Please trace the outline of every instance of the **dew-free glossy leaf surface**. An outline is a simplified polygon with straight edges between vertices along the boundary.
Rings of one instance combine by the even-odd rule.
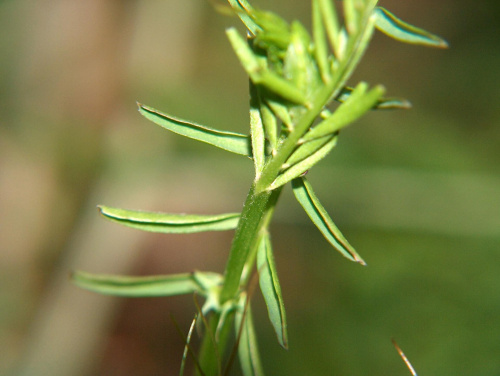
[[[328,56],[329,54],[324,25],[322,18],[322,11],[320,7],[319,0],[312,0],[312,16],[314,48],[314,55],[322,78],[325,83],[330,80],[330,65],[328,61]]]
[[[78,271],[71,275],[72,282],[82,288],[95,292],[103,294],[128,297],[147,297],[170,296],[200,292],[201,294],[201,288],[194,277],[193,273],[187,273],[172,275],[136,277],[113,275],[94,274]]]
[[[261,28],[255,21],[251,16],[253,9],[250,5],[246,0],[229,0],[229,3],[241,20],[245,25],[251,33],[255,35]]]
[[[297,200],[302,206],[307,214],[323,235],[332,245],[336,249],[344,256],[349,259],[366,266],[366,264],[349,243],[337,227],[317,198],[308,181],[303,177],[292,180],[293,191]]]
[[[325,136],[321,138],[306,142],[299,146],[292,154],[287,160],[283,168],[288,168],[296,164],[312,155],[327,143],[331,140],[332,136],[328,135],[330,136]]]
[[[283,348],[288,349],[287,325],[285,309],[279,281],[272,251],[271,242],[268,233],[262,237],[259,246],[257,256],[257,267],[259,274],[259,282],[262,293],[267,306],[269,317],[277,336],[278,341]]]
[[[285,125],[287,129],[291,130],[293,127],[293,122],[286,106],[278,101],[268,98],[266,98],[266,103],[272,111],[276,117],[278,119],[282,121],[283,125]]]
[[[306,93],[307,97],[311,97],[322,81],[317,65],[311,51],[311,38],[307,30],[297,20],[291,24],[290,44],[287,50],[284,60],[283,71],[283,75],[293,83],[301,92]]]
[[[261,101],[260,106],[260,115],[265,130],[265,134],[269,142],[271,150],[271,154],[277,149],[278,145],[278,122],[276,117],[266,103]]]
[[[339,42],[338,37],[340,29],[334,3],[329,0],[318,0],[319,9],[323,19],[322,19],[326,32],[329,41],[332,49],[337,57],[340,55],[339,50]]]
[[[186,364],[187,358],[188,353],[190,349],[190,345],[191,339],[197,320],[198,315],[196,314],[190,326],[186,340],[182,357],[181,365],[179,373],[180,376],[184,376],[184,369]]]
[[[222,131],[184,120],[182,120],[158,111],[150,107],[138,104],[140,113],[146,118],[156,124],[166,129],[183,136],[210,144],[217,147],[240,155],[251,156],[251,146],[249,136],[232,132]]]
[[[256,175],[258,177],[262,170],[265,163],[265,151],[266,147],[265,134],[265,130],[260,109],[260,102],[258,96],[258,92],[255,86],[251,83],[250,96],[250,128],[252,147],[252,151]]]
[[[99,210],[104,217],[114,222],[130,227],[145,231],[161,233],[191,233],[207,231],[216,231],[231,230],[237,227],[239,219],[239,213],[232,213],[216,215],[200,215],[172,214],[131,210],[122,209],[103,206],[98,206]]]
[[[377,86],[367,92],[367,85],[362,82],[355,88],[345,102],[338,107],[333,114],[309,131],[303,138],[305,140],[312,140],[336,132],[355,121],[369,110],[375,106],[385,91],[382,86]]]
[[[446,48],[448,45],[446,41],[441,38],[422,29],[409,24],[399,19],[392,13],[381,7],[376,7],[374,10],[374,14],[376,18],[376,22],[375,25],[378,30],[395,39],[406,43],[417,44],[431,47]]]
[[[373,108],[377,110],[382,109],[408,109],[412,107],[410,102],[408,100],[399,98],[389,98],[381,97],[377,102]],[[341,103],[346,102],[349,98],[354,89],[350,87],[344,87],[339,94],[335,99],[335,100]]]
[[[241,37],[239,33],[233,28],[229,28],[226,33],[232,46],[242,65],[254,84],[263,86],[272,92],[289,101],[299,104],[306,104],[306,99],[305,94],[292,83],[271,70],[265,65],[259,63],[259,59],[248,45],[247,41]]]
[[[337,135],[332,135],[329,141],[308,157],[293,165],[286,170],[275,179],[272,183],[269,188],[273,190],[291,181],[296,178],[305,173],[312,167],[327,155],[335,146],[337,142]]]
[[[239,333],[242,319],[244,318],[243,326],[241,329],[240,341],[238,347],[238,354],[242,370],[244,376],[264,376],[257,344],[257,340],[250,307],[248,304],[244,316],[243,313],[244,307],[240,307],[236,314],[235,327],[236,325],[236,333]]]

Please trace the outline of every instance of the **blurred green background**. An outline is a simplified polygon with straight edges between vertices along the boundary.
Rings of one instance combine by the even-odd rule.
[[[0,375],[177,375],[183,344],[169,316],[173,316],[186,331],[195,310],[190,296],[167,299],[123,299],[98,296],[75,288],[67,281],[70,270],[143,275],[203,270],[223,271],[232,233],[157,235],[124,228],[98,218],[96,204],[168,212],[213,213],[239,210],[252,179],[251,161],[172,135],[141,118],[136,109],[135,100],[178,116],[223,129],[246,132],[248,127],[247,80],[224,35],[224,29],[239,22],[216,12],[207,1],[135,0],[3,1],[0,9]],[[290,351],[279,349],[260,296],[254,303],[261,348],[268,375],[409,375],[390,340],[395,338],[421,375],[500,375],[500,43],[499,2],[455,0],[382,0],[378,3],[405,20],[445,37],[452,47],[445,51],[399,44],[378,32],[353,81],[385,84],[390,95],[407,97],[414,105],[411,111],[373,112],[343,133],[337,148],[308,175],[325,207],[368,264],[365,268],[346,261],[331,249],[287,191],[279,205],[273,228],[273,240],[289,321]],[[309,1],[255,0],[255,4],[309,24]]]

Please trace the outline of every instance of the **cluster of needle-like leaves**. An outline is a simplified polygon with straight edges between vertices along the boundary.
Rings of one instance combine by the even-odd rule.
[[[141,230],[166,233],[186,233],[237,229],[224,276],[209,272],[198,272],[166,276],[134,277],[96,275],[80,272],[73,273],[73,281],[81,287],[101,293],[125,296],[167,296],[196,293],[207,299],[200,313],[204,320],[211,310],[215,315],[214,332],[207,331],[211,339],[204,344],[200,355],[199,374],[222,374],[221,361],[212,362],[206,361],[207,345],[215,348],[212,354],[224,354],[220,336],[234,320],[240,363],[245,375],[263,375],[258,354],[249,301],[248,287],[252,270],[258,270],[259,282],[278,341],[283,347],[287,347],[286,317],[274,260],[268,227],[282,187],[290,181],[297,200],[328,242],[346,258],[364,265],[364,261],[344,237],[318,199],[304,175],[334,148],[341,130],[372,109],[408,108],[410,103],[401,99],[383,97],[384,88],[379,85],[371,87],[363,81],[350,88],[347,82],[367,47],[375,28],[402,42],[445,48],[446,43],[440,38],[400,20],[383,8],[376,6],[377,0],[343,0],[343,17],[345,26],[341,26],[332,0],[312,0],[313,29],[311,34],[297,21],[288,23],[276,14],[255,9],[245,0],[228,0],[231,7],[249,30],[245,37],[232,28],[227,31],[228,38],[250,80],[250,130],[248,135],[219,130],[177,118],[140,104],[139,111],[146,118],[170,131],[252,159],[255,170],[255,178],[242,212],[217,215],[186,215],[155,213],[100,207],[101,214],[112,221]],[[192,327],[187,338],[191,339]]]

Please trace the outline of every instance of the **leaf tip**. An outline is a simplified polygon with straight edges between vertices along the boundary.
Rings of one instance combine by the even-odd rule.
[[[282,337],[282,341],[280,343],[283,349],[288,350],[289,350],[288,339],[286,333],[286,329],[285,331],[285,335],[283,339]]]
[[[446,40],[442,39],[440,39],[439,44],[436,45],[437,48],[445,49],[449,48],[449,44]]]
[[[411,102],[407,100],[403,100],[402,102],[401,100],[401,107],[399,108],[404,109],[411,109],[413,106]]]
[[[363,259],[356,257],[355,261],[361,265],[363,266],[367,266],[367,264]]]
[[[109,208],[103,205],[98,205],[97,208],[98,212],[102,217],[107,218],[109,219],[111,216],[108,210]]]
[[[449,47],[449,45],[447,41],[440,37],[436,35],[433,35],[432,42],[428,43],[421,43],[419,44],[426,46],[424,47],[429,47],[441,49],[448,49]]]
[[[102,205],[97,205],[97,209],[99,214],[105,216],[106,216],[105,209],[106,211],[106,207]]]
[[[137,101],[136,100],[137,109],[140,114],[144,116],[145,116],[144,113],[147,112],[152,112],[153,109]]]
[[[155,110],[154,109],[143,104],[139,102],[136,102],[136,103],[138,107],[138,111],[142,114],[145,112],[155,112]]]
[[[285,324],[281,326],[281,335],[276,332],[278,344],[285,350],[289,350],[288,340],[287,327],[286,323],[283,323]]]
[[[386,90],[385,86],[381,84],[377,84],[374,88],[373,90],[379,94],[379,96],[382,96],[386,91]]]
[[[70,282],[76,285],[81,287],[80,283],[82,278],[83,272],[82,272],[78,270],[71,270],[68,275],[68,278]]]

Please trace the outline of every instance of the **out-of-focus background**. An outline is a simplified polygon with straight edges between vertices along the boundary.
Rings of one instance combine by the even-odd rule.
[[[175,273],[196,270],[223,271],[232,232],[189,235],[155,235],[124,228],[100,219],[95,208],[97,204],[165,212],[214,213],[239,210],[252,179],[251,161],[171,134],[140,117],[136,110],[136,100],[177,116],[227,130],[248,131],[247,80],[226,39],[224,29],[239,20],[216,13],[208,1],[139,0],[0,1],[0,375],[177,375],[183,346],[170,316],[186,331],[195,309],[191,297],[164,299],[128,299],[99,296],[73,287],[67,278],[71,270],[138,275]],[[331,249],[287,191],[279,205],[272,235],[289,321],[290,351],[280,350],[258,293],[254,307],[265,368],[268,375],[409,375],[390,341],[395,337],[421,375],[500,375],[500,51],[499,2],[383,0],[379,3],[407,21],[447,38],[452,48],[444,51],[399,44],[378,32],[354,79],[385,84],[390,95],[407,97],[414,105],[411,111],[373,112],[343,133],[337,148],[308,175],[319,197],[352,244],[369,264],[365,268],[348,262]],[[309,1],[255,0],[256,4],[309,23]]]

